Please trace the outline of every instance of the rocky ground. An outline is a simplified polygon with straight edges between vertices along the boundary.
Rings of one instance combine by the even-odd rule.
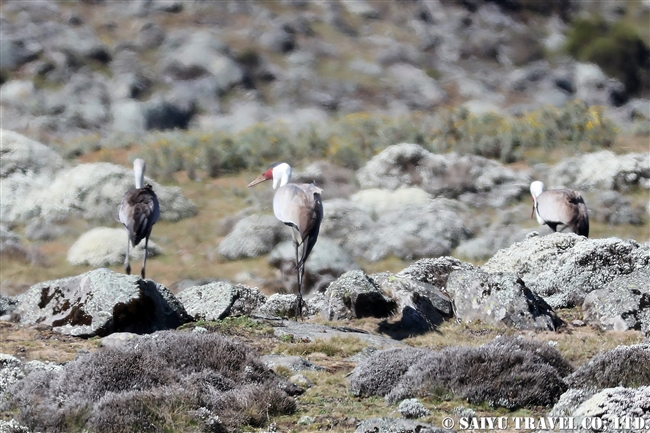
[[[193,432],[266,431],[414,432],[442,431],[444,418],[473,422],[475,416],[506,416],[511,432],[517,417],[571,416],[578,425],[594,417],[612,423],[626,416],[650,426],[650,229],[650,176],[647,2],[351,1],[242,1],[26,2],[4,1],[0,8],[0,86],[2,117],[0,136],[0,432],[145,431]],[[279,158],[292,163],[296,182],[316,182],[323,190],[324,217],[319,239],[306,265],[304,321],[287,320],[296,304],[293,256],[288,230],[271,215],[269,189],[245,187],[267,163]],[[146,280],[122,274],[126,233],[114,219],[122,194],[134,184],[130,163],[139,155],[149,161],[148,179],[161,201],[161,219],[153,229]],[[530,218],[529,184],[534,180],[581,190],[590,214],[590,238],[551,231]],[[143,250],[133,249],[132,264],[137,273]]]

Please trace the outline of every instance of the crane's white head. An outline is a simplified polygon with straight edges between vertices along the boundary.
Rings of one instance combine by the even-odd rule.
[[[141,189],[144,185],[144,175],[146,167],[145,161],[141,158],[136,158],[133,163],[135,178],[135,185],[136,189]]]
[[[533,198],[534,199],[536,199],[544,190],[544,183],[540,181],[535,181],[531,183],[530,187],[530,191]]]
[[[273,179],[273,188],[276,189],[287,184],[291,178],[292,170],[290,166],[286,163],[280,163],[271,167],[263,173],[257,178],[247,185],[247,187],[251,187],[257,184],[267,180]]]

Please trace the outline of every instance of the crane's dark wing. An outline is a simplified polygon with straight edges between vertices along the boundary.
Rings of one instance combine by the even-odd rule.
[[[147,185],[143,188],[134,190],[127,192],[123,198],[119,208],[119,219],[129,232],[129,237],[134,247],[141,242],[140,241],[150,234],[152,226],[157,222],[160,213],[157,197],[150,185]]]

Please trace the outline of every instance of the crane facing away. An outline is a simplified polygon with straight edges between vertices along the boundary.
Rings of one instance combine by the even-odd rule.
[[[125,193],[119,206],[118,215],[119,220],[127,230],[128,234],[125,262],[124,262],[126,274],[131,274],[131,268],[129,260],[129,242],[135,248],[143,239],[145,240],[143,265],[141,271],[141,277],[145,279],[145,271],[148,252],[147,250],[149,237],[153,226],[159,218],[160,214],[160,210],[157,197],[150,184],[144,184],[144,174],[146,167],[145,161],[139,157],[134,161],[135,187],[136,188]]]

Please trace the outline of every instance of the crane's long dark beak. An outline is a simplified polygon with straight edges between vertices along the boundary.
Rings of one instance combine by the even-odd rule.
[[[534,198],[532,199],[533,203],[532,204],[531,219],[534,218],[535,212],[535,202]]]
[[[268,180],[268,178],[263,174],[261,175],[247,185],[247,187],[251,187],[255,185],[264,181]]]

